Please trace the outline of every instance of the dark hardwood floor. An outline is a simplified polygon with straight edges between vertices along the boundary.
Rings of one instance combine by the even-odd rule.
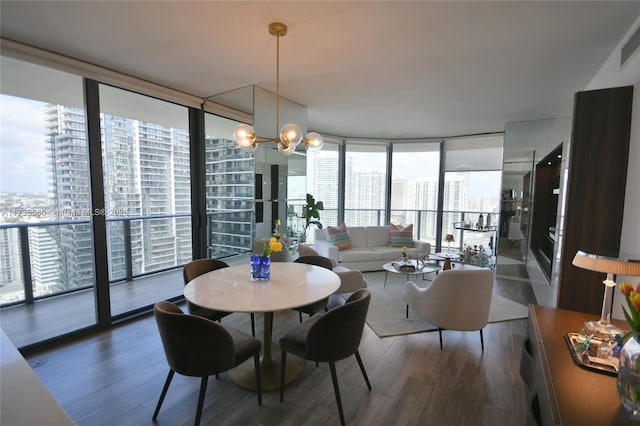
[[[392,337],[381,339],[366,325],[360,352],[373,389],[369,392],[353,357],[336,363],[346,422],[352,425],[525,425],[525,405],[523,385],[519,376],[520,348],[526,336],[526,319],[488,324],[484,330],[485,352],[481,351],[478,332],[445,331],[444,349],[440,351],[437,332]],[[148,317],[28,357],[40,378],[78,425],[151,425],[153,412],[168,370],[154,318]],[[242,389],[235,385],[226,374],[210,379],[201,424],[242,425],[339,425],[337,410],[328,365],[307,362],[300,377],[286,388],[284,404],[279,402],[278,391],[263,394],[263,406],[259,407],[254,393]],[[193,425],[200,379],[176,375],[155,425]],[[497,273],[496,292],[520,303],[535,303],[533,292],[523,279],[510,280]],[[274,324],[274,340],[297,323],[297,312],[276,312]],[[223,319],[223,324],[249,332],[249,315],[233,314]],[[262,318],[258,314],[258,330],[262,329]]]

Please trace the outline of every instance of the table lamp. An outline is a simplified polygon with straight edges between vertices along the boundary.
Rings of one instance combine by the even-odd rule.
[[[452,234],[447,234],[445,237],[445,241],[448,242],[448,251],[451,252],[451,242],[455,241],[454,240],[454,235]]]
[[[594,321],[584,322],[588,333],[610,335],[621,334],[621,330],[610,323],[611,309],[613,294],[616,284],[613,279],[613,275],[619,275],[636,276],[640,275],[640,261],[628,260],[614,258],[587,253],[579,250],[573,259],[572,264],[581,268],[598,272],[603,272],[607,274],[606,279],[602,282],[605,286],[601,316],[600,321]]]

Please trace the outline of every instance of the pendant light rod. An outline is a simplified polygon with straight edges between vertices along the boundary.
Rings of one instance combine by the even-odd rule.
[[[280,71],[279,64],[280,60],[279,49],[279,43],[282,33],[280,29],[276,31],[276,40],[277,38],[276,48],[277,52],[276,57],[276,125],[275,134],[277,135],[279,131],[280,127],[279,122],[279,98],[280,100],[279,89],[280,86],[279,81]],[[278,24],[283,26],[286,35],[286,25],[282,24]],[[270,28],[275,25],[279,23],[270,23]]]

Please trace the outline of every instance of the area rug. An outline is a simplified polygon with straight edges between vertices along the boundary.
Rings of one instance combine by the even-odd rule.
[[[387,285],[384,288],[385,272],[369,272],[364,274],[371,292],[372,296],[366,322],[380,338],[385,337],[438,330],[435,326],[419,318],[416,314],[409,310],[409,318],[406,318],[406,305],[401,298],[406,280],[406,275],[388,273]],[[528,318],[528,308],[522,304],[512,301],[494,293],[491,305],[489,319],[489,323]],[[424,281],[418,276],[414,280],[419,286],[424,287],[429,285],[429,281]],[[432,278],[427,275],[425,278]]]

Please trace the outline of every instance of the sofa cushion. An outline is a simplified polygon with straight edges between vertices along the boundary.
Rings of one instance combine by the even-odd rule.
[[[378,262],[382,261],[382,257],[380,253],[376,251],[372,250],[368,248],[357,248],[355,247],[351,249],[339,252],[339,263],[359,262],[378,261]]]
[[[351,238],[347,228],[344,223],[337,227],[333,227],[329,226],[327,229],[327,233],[329,238],[329,242],[337,247],[339,251],[350,249],[352,248]]]
[[[389,226],[370,226],[366,228],[367,232],[367,247],[387,246],[389,237]]]
[[[413,226],[412,224],[405,227],[398,225],[391,224],[389,227],[389,233],[388,246],[391,247],[414,247],[413,234]]]
[[[393,247],[383,246],[378,246],[380,247],[375,247],[369,248],[379,256],[382,263],[387,263],[387,262],[399,260],[401,256],[401,249]]]
[[[367,240],[368,228],[360,226],[350,226],[348,230],[351,240],[352,248],[364,248],[368,247]]]

